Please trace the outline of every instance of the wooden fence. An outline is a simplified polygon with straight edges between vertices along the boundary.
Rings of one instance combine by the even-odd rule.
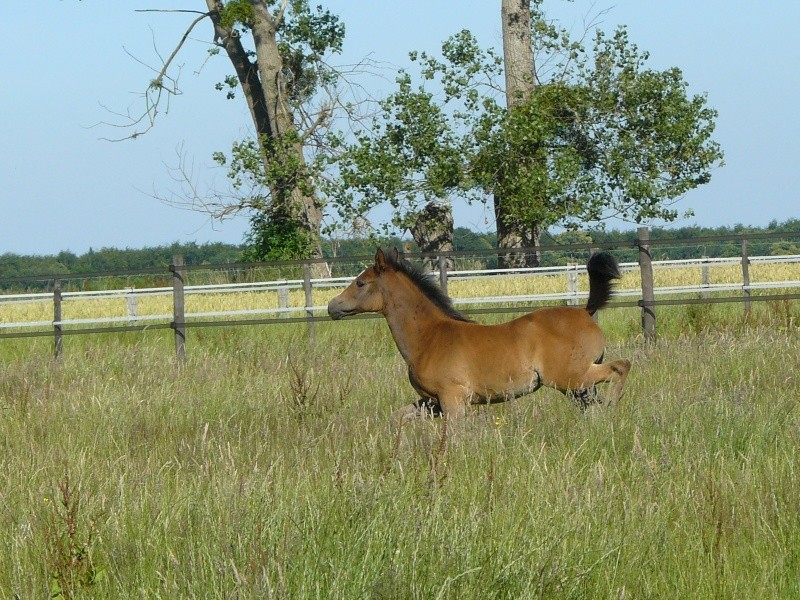
[[[121,318],[66,321],[62,319],[63,282],[69,279],[99,277],[122,277],[142,274],[142,272],[115,272],[0,279],[0,283],[13,283],[52,281],[52,293],[0,295],[0,302],[35,297],[51,297],[53,305],[53,322],[0,324],[0,338],[52,336],[54,340],[54,353],[57,357],[63,352],[63,336],[116,332],[140,331],[169,328],[174,331],[176,357],[181,361],[186,357],[187,329],[197,327],[217,327],[264,324],[307,323],[313,332],[314,323],[329,318],[315,313],[324,307],[313,307],[312,292],[314,285],[344,286],[351,277],[313,279],[311,275],[314,263],[371,262],[371,257],[332,259],[321,259],[314,261],[284,261],[266,264],[216,265],[185,265],[182,256],[175,256],[168,269],[171,276],[172,314],[152,316],[153,322],[145,323],[136,315],[136,297],[128,296],[128,311],[135,314],[127,324],[98,327],[65,328],[64,325],[91,325],[99,323],[120,322]],[[602,249],[637,248],[639,261],[627,265],[632,269],[638,268],[641,281],[640,288],[626,294],[639,296],[634,300],[616,300],[610,307],[638,307],[641,311],[642,332],[646,340],[653,340],[656,335],[656,307],[662,305],[734,302],[743,302],[745,314],[749,314],[753,301],[800,299],[800,293],[752,295],[749,271],[751,258],[748,254],[748,239],[784,239],[794,236],[783,234],[755,234],[735,236],[719,236],[681,240],[651,240],[647,227],[638,228],[637,239],[631,244],[576,244],[541,247],[540,251],[568,251],[585,254]],[[187,292],[199,291],[186,286],[187,274],[193,270],[234,270],[264,267],[288,266],[301,269],[304,277],[295,283],[303,289],[305,301],[301,317],[291,317],[288,306],[268,310],[208,313],[187,315],[185,299]],[[691,245],[720,241],[733,242],[740,246],[741,285],[727,286],[726,290],[737,290],[735,295],[711,297],[707,292],[716,288],[709,285],[706,271],[698,288],[680,288],[680,292],[705,292],[699,297],[656,299],[651,248],[660,244]],[[566,301],[570,304],[578,303],[577,276],[580,267],[574,265],[556,268],[567,274],[567,292],[555,296],[467,299],[462,302],[494,304],[490,307],[465,309],[466,314],[528,312],[532,301]],[[460,257],[491,256],[500,253],[495,250],[486,252],[460,251],[443,253],[432,257],[438,266],[438,276],[441,287],[446,291],[449,279],[478,274],[522,273],[548,270],[544,269],[488,269],[477,271],[447,271],[448,261]],[[798,272],[796,280],[780,282],[781,287],[800,290],[800,256],[797,256]],[[276,290],[286,298],[289,282],[277,287],[271,282],[261,282],[254,285]],[[502,302],[517,301],[521,298],[528,304],[521,306],[499,306]],[[675,263],[686,262],[707,267],[713,260],[702,261],[665,261]],[[259,318],[229,318],[218,321],[219,317],[242,317],[244,313],[264,315]],[[3,329],[18,329],[23,325],[33,325],[35,330],[3,332]],[[147,270],[151,274],[166,274],[166,270]],[[186,317],[214,317],[214,320],[200,320]],[[410,259],[431,255],[405,254]],[[216,290],[223,286],[196,286]]]

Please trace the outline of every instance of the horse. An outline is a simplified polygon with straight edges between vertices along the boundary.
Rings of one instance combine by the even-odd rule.
[[[595,253],[586,264],[591,288],[586,306],[544,307],[505,323],[491,325],[481,324],[467,318],[454,308],[451,300],[431,278],[400,257],[396,248],[388,255],[378,248],[373,264],[357,276],[346,289],[328,303],[328,314],[334,320],[361,313],[380,313],[385,317],[399,352],[407,364],[409,381],[420,399],[395,412],[392,420],[401,422],[422,415],[443,416],[448,420],[463,417],[469,405],[498,403],[534,392],[542,386],[553,388],[576,398],[584,409],[596,397],[595,385],[602,383],[611,384],[607,400],[611,405],[620,398],[632,362],[622,359],[604,363],[605,335],[591,316],[606,305],[612,296],[613,280],[620,277],[617,261],[607,252]]]

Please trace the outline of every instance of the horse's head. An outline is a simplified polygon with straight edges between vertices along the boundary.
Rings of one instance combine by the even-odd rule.
[[[375,263],[357,276],[345,290],[330,301],[328,305],[328,314],[332,319],[337,320],[346,316],[369,312],[383,312],[385,305],[383,290],[380,284],[382,277],[394,268],[382,250],[378,249],[375,256]],[[397,250],[395,248],[392,252],[392,260],[395,265],[399,259]]]

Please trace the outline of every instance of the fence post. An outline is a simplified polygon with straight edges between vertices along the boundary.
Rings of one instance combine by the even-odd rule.
[[[313,343],[315,339],[315,326],[312,319],[313,315],[313,310],[310,309],[313,305],[311,274],[311,268],[309,263],[303,263],[303,285],[305,296],[305,300],[306,316],[308,320],[308,329],[311,342]]]
[[[642,298],[639,303],[642,308],[642,326],[645,339],[649,341],[655,339],[656,333],[656,324],[654,299],[654,284],[652,264],[652,257],[650,252],[649,239],[649,228],[640,226],[637,230],[637,243],[639,251],[638,259],[640,268],[641,282]]]
[[[578,292],[578,275],[577,271],[578,267],[577,263],[571,264],[568,263],[567,268],[567,292],[569,296],[567,300],[567,305],[572,306],[578,305],[578,300],[577,296]]]
[[[126,291],[126,299],[129,321],[134,324],[138,319],[138,300],[137,296],[133,293],[134,288],[127,288]]]
[[[601,311],[595,311],[592,317],[595,323],[599,323],[599,316]],[[600,251],[600,249],[593,247],[589,249],[589,258],[595,254],[596,253]]]
[[[278,307],[281,309],[288,309],[289,305],[289,291],[288,287],[280,287],[277,289],[278,303]],[[280,315],[283,318],[288,318],[288,312],[281,312]]]
[[[750,263],[748,253],[747,240],[742,238],[741,245],[741,252],[742,258],[741,262],[743,278],[743,290],[744,298],[745,318],[749,318],[751,313],[751,299],[750,301],[751,293],[749,287],[750,283],[749,268]]]
[[[440,287],[446,296],[448,292],[447,260],[445,256],[439,254],[438,259],[439,279]]]
[[[62,332],[62,327],[60,323],[62,319],[62,296],[61,279],[55,279],[53,292],[54,310],[53,316],[54,324],[54,357],[57,359],[61,357],[63,345]]]
[[[173,274],[173,321],[171,325],[175,333],[175,345],[176,355],[179,361],[184,361],[186,357],[185,311],[185,302],[184,291],[185,279],[184,260],[181,255],[174,255],[170,270]]]
[[[710,274],[709,265],[708,261],[709,257],[705,255],[701,257],[702,261],[701,268],[701,287],[705,288],[709,287],[710,283]],[[701,293],[701,296],[706,298],[709,297],[709,292],[705,291]]]

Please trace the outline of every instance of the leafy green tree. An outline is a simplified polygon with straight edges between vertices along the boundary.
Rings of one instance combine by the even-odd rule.
[[[233,72],[215,87],[233,100],[240,92],[248,106],[254,129],[253,137],[236,143],[229,154],[217,153],[214,158],[220,164],[229,166],[233,194],[200,197],[192,185],[187,185],[188,192],[169,199],[170,203],[208,212],[214,217],[221,218],[240,213],[253,214],[252,225],[267,228],[250,236],[261,239],[271,231],[280,231],[281,240],[290,239],[291,252],[295,257],[322,256],[320,235],[324,203],[313,181],[322,163],[315,154],[331,121],[335,100],[325,96],[324,91],[335,87],[338,74],[324,62],[327,55],[340,52],[344,36],[344,26],[336,16],[319,6],[312,8],[307,0],[205,0],[205,11],[175,11],[196,14],[185,33],[148,87],[144,113],[129,124],[134,130],[130,137],[137,137],[152,127],[161,107],[171,95],[178,93],[177,80],[171,75],[174,63],[190,34],[201,21],[210,20],[211,56],[225,55]]]
[[[648,55],[631,43],[623,26],[611,36],[597,30],[590,50],[547,21],[538,0],[531,7],[532,37],[536,59],[548,65],[546,78],[536,73],[537,85],[525,92],[523,100],[509,108],[501,105],[503,61],[494,50],[483,50],[469,31],[460,32],[443,43],[441,58],[424,53],[410,54],[419,67],[419,80],[402,71],[397,78],[398,89],[381,104],[381,115],[349,147],[341,169],[354,212],[362,212],[387,200],[394,210],[393,225],[404,227],[424,204],[433,200],[502,201],[495,209],[498,225],[528,231],[527,239],[536,244],[541,233],[554,226],[573,228],[615,217],[639,223],[659,219],[671,222],[678,216],[673,204],[687,191],[710,180],[712,168],[721,164],[722,151],[712,137],[717,112],[708,106],[705,95],[689,95],[680,69],[654,70],[646,67]]]
[[[475,141],[468,132],[477,129],[477,118],[497,109],[492,101],[480,93],[481,87],[493,87],[490,79],[500,74],[502,60],[490,50],[483,51],[468,31],[463,31],[444,43],[442,50],[449,69],[424,53],[411,52],[411,59],[420,65],[423,82],[415,86],[411,73],[401,70],[396,79],[397,89],[379,103],[378,113],[367,126],[356,130],[354,142],[341,142],[342,154],[337,164],[339,188],[334,194],[340,199],[337,207],[341,221],[352,222],[381,204],[387,203],[392,207],[391,220],[380,225],[384,232],[394,229],[411,230],[424,206],[441,202],[448,203],[458,196],[469,202],[486,200],[470,175],[469,161],[476,151]],[[441,98],[426,87],[426,82],[437,81],[443,92]]]
[[[245,238],[246,249],[243,254],[243,260],[254,262],[286,260],[308,256],[310,245],[310,241],[305,231],[298,227],[295,220],[275,210],[268,212],[254,212],[250,219],[250,229]]]

